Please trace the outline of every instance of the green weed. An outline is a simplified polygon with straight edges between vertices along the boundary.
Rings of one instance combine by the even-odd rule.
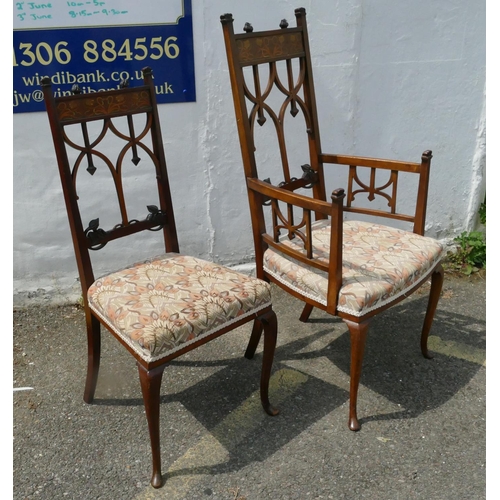
[[[458,243],[457,252],[450,255],[448,260],[450,268],[466,275],[469,275],[477,271],[486,267],[486,244],[485,235],[481,232],[478,231],[468,232],[464,232],[453,240]]]
[[[481,224],[486,225],[486,196],[485,199],[483,203],[481,203],[479,210],[479,216]]]
[[[453,240],[458,243],[457,252],[449,255],[447,264],[449,269],[462,273],[469,276],[473,273],[486,268],[486,237],[485,233],[478,231],[462,232],[462,234]],[[479,217],[481,224],[486,225],[486,196],[484,201],[479,208]]]

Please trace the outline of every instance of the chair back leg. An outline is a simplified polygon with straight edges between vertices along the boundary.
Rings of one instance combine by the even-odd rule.
[[[262,335],[263,329],[263,325],[259,318],[256,318],[254,322],[252,331],[246,351],[244,356],[248,359],[252,359],[254,355]]]
[[[314,307],[310,304],[309,303],[305,303],[303,310],[299,319],[302,322],[307,322],[312,311]]]
[[[424,357],[428,359],[432,359],[432,355],[428,351],[427,343],[434,316],[440,296],[442,288],[444,276],[444,271],[442,266],[440,263],[435,269],[432,275],[431,282],[431,287],[427,309],[421,336],[421,351]]]
[[[163,365],[148,371],[148,370],[138,363],[138,370],[144,402],[150,437],[152,454],[152,470],[151,485],[155,488],[161,488],[162,482],[160,444],[160,417],[159,413],[160,407],[160,390],[162,377],[165,366]]]
[[[87,334],[87,347],[88,351],[87,362],[87,374],[84,392],[84,401],[89,404],[93,401],[96,388],[100,363],[101,341],[101,337],[100,322],[87,308],[86,312]]]

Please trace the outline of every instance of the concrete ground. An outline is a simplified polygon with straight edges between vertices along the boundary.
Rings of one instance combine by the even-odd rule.
[[[428,286],[376,318],[369,332],[358,401],[361,432],[353,433],[347,427],[349,384],[349,338],[346,327],[340,320],[315,309],[308,324],[298,322],[302,304],[274,287],[274,302],[280,328],[272,381],[271,401],[282,411],[277,417],[268,417],[261,408],[258,394],[261,354],[250,361],[242,357],[251,328],[248,324],[172,362],[163,377],[161,415],[162,455],[165,484],[159,491],[150,487],[150,446],[135,360],[107,332],[103,331],[102,360],[95,405],[82,402],[86,357],[83,311],[76,306],[15,308],[14,315],[14,388],[29,388],[14,392],[14,498],[131,500],[176,499],[230,500],[333,499],[427,499],[474,500],[486,497],[485,279],[478,275],[473,279],[446,275],[444,289],[431,333],[430,346],[436,357],[429,361],[420,355],[419,336],[427,300]]]

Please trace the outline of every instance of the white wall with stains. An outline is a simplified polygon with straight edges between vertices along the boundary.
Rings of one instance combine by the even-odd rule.
[[[232,12],[237,33],[248,20],[256,30],[276,29],[284,17],[294,26],[294,8],[305,6],[307,13],[323,152],[419,161],[423,150],[433,150],[426,234],[445,240],[475,227],[477,209],[485,194],[485,3],[464,0],[420,1],[311,0],[299,3],[282,0],[274,2],[262,1],[192,0],[197,102],[159,105],[160,115],[181,251],[228,265],[252,263],[253,255],[250,221],[220,19],[221,13]],[[73,299],[80,294],[76,267],[46,113],[14,114],[13,127],[13,246],[14,302]],[[158,234],[149,234],[130,243],[111,243],[97,254],[99,272],[105,272],[119,261],[138,259],[145,253],[162,252]],[[333,171],[328,174],[329,190],[342,186],[343,179]],[[276,152],[269,150],[267,162]]]

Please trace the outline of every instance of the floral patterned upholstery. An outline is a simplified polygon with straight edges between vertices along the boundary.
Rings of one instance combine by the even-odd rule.
[[[392,301],[406,293],[409,288],[426,279],[443,255],[444,251],[443,246],[436,240],[409,232],[381,225],[355,221],[345,221],[343,225],[343,280],[338,302],[337,310],[359,317]],[[324,305],[327,305],[327,293],[328,277],[327,273],[306,265],[283,254],[274,249],[269,248],[264,254],[264,268],[266,272],[295,291]],[[328,264],[330,247],[330,221],[317,221],[312,227],[313,247],[313,257]],[[296,250],[304,252],[302,242],[297,238],[290,240],[283,238],[282,243]]]
[[[271,301],[269,284],[261,280],[239,273],[227,268],[195,258],[176,254],[166,254],[141,263],[98,279],[88,290],[89,307],[101,319],[145,360],[155,361],[193,342],[270,305]]]

